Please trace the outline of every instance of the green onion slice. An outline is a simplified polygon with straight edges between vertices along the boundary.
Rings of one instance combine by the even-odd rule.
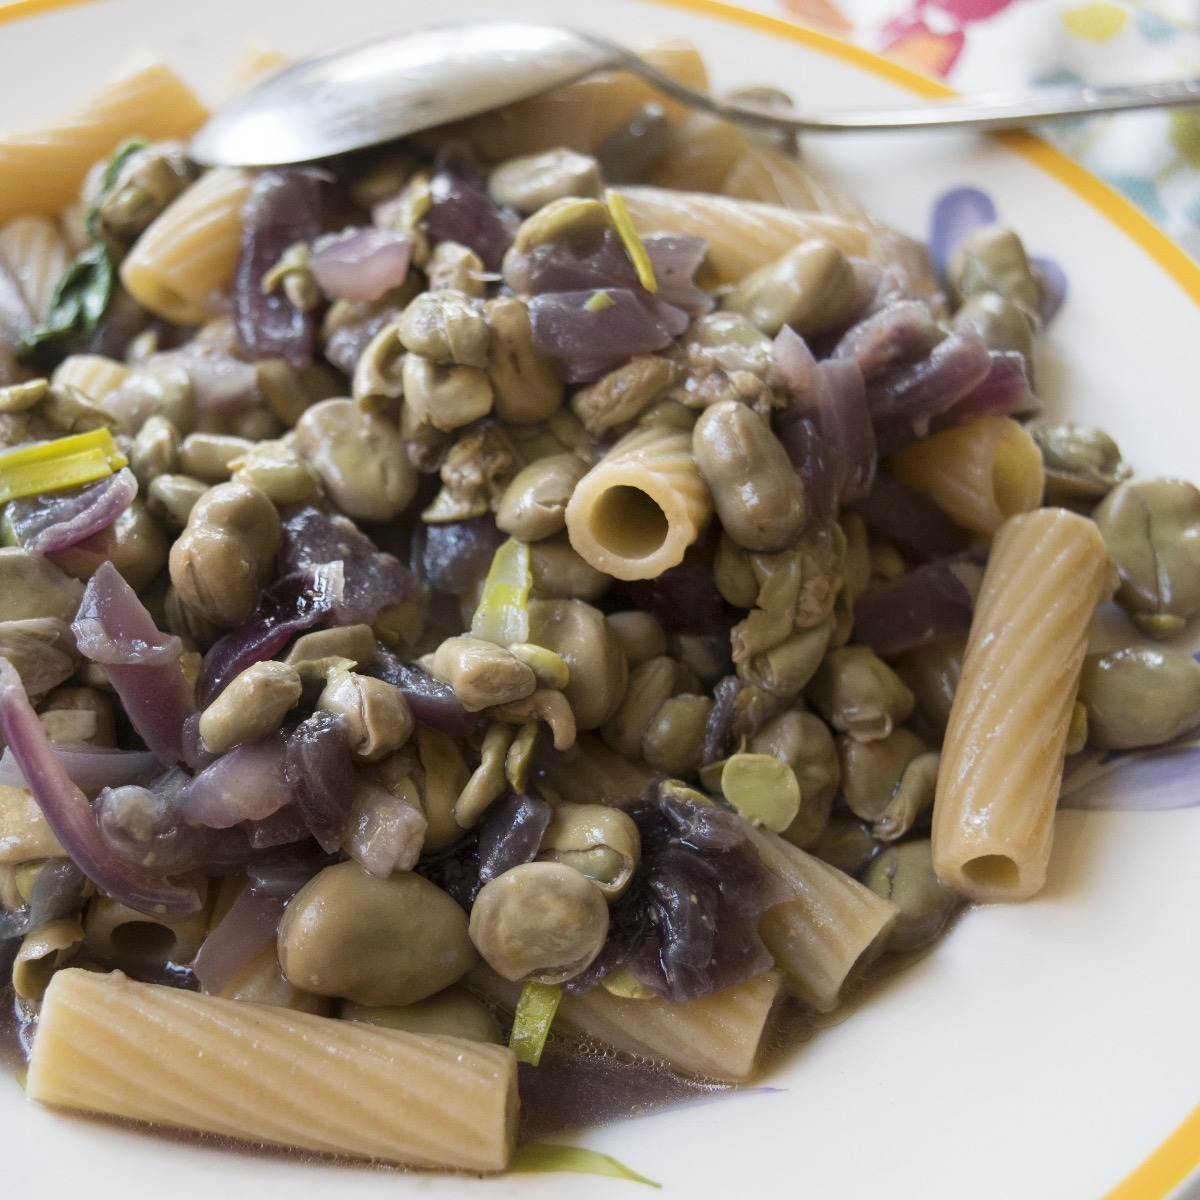
[[[562,989],[558,986],[527,981],[523,987],[514,1017],[509,1046],[519,1061],[536,1066],[540,1061],[553,1019],[562,997]]]

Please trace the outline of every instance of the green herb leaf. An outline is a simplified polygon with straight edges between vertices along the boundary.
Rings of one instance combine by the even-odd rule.
[[[508,1045],[518,1060],[535,1066],[539,1063],[552,1022],[562,997],[562,991],[559,986],[527,981],[523,986],[516,1010]]]
[[[107,249],[97,242],[80,253],[67,268],[56,287],[45,323],[26,334],[20,342],[17,357],[23,365],[48,371],[79,346],[96,328],[110,300],[115,285],[115,273]]]
[[[661,1189],[661,1184],[638,1174],[611,1156],[586,1148],[548,1143],[530,1143],[518,1147],[510,1168],[512,1173],[545,1173],[564,1172],[586,1174],[623,1179]]]

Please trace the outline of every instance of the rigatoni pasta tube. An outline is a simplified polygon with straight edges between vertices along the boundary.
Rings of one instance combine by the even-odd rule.
[[[237,169],[217,168],[206,173],[178,197],[144,231],[121,264],[120,277],[126,288],[142,305],[160,317],[179,324],[196,324],[222,311],[222,298],[232,282],[240,253],[242,229],[242,210],[251,188],[251,176]]]
[[[772,833],[746,825],[747,834],[763,861],[794,894],[795,898],[768,910],[759,921],[759,934],[783,971],[792,990],[816,1011],[827,1012],[835,1008],[846,980],[880,954],[899,913],[897,907],[849,876]]]
[[[564,995],[555,1018],[556,1026],[627,1052],[666,1062],[686,1074],[738,1083],[753,1076],[761,1036],[780,989],[781,975],[772,971],[696,1000],[673,1004],[657,998],[629,999],[613,995],[600,986],[581,996]],[[486,998],[512,1009],[520,993],[520,984],[511,984],[486,967],[479,967],[468,978],[468,986]]]
[[[1030,432],[1009,417],[987,416],[940,431],[897,452],[892,459],[892,469],[898,480],[928,496],[961,527],[989,537],[1010,517],[1036,508],[1041,502],[1044,489],[1044,471],[1041,453]]]
[[[977,603],[943,746],[933,815],[932,838],[934,868],[943,884],[979,901],[1017,900],[1035,894],[1045,881],[1068,733],[1093,611],[1112,594],[1115,582],[1103,539],[1092,521],[1062,509],[1048,508],[1009,519],[994,539]]]
[[[69,253],[58,224],[46,217],[28,216],[11,220],[0,229],[0,261],[17,282],[22,294],[36,321],[41,322],[46,318],[55,289],[69,261]]]
[[[566,509],[566,523],[571,545],[588,564],[621,580],[652,578],[681,562],[687,547],[693,543],[712,514],[712,497],[696,466],[689,431],[662,427],[638,428],[622,438],[576,486]]]
[[[0,199],[0,221],[28,214],[53,215],[75,199],[87,171],[97,161],[106,157],[123,138],[136,135],[151,139],[190,137],[209,116],[205,108],[171,69],[159,60],[140,55],[82,108],[32,130],[0,136],[0,176],[5,180]]]
[[[870,227],[828,214],[797,211],[741,199],[648,187],[621,188],[638,232],[644,235],[668,232],[706,238],[708,245],[706,264],[720,284],[736,283],[758,268],[775,261],[801,241],[824,237],[847,255],[866,256],[872,243]]]
[[[47,990],[28,1072],[26,1094],[42,1103],[326,1153],[374,1158],[401,1164],[498,1172],[508,1166],[515,1138],[518,1103],[515,1059],[505,1048],[450,1038],[406,1033],[134,982],[123,976],[69,969],[56,973]]]

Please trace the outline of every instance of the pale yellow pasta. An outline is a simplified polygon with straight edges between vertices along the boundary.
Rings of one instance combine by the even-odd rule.
[[[97,354],[75,354],[67,357],[56,367],[51,377],[51,382],[60,385],[68,385],[78,389],[94,402],[99,402],[122,383],[129,374],[129,369],[122,362]]]
[[[515,1059],[507,1049],[458,1039],[406,1033],[134,982],[117,973],[104,975],[69,968],[56,974],[47,990],[27,1075],[26,1094],[37,1102],[261,1142],[419,1166],[498,1172],[508,1166],[515,1138],[517,1106]]]
[[[727,196],[804,211],[829,213],[857,223],[870,224],[870,220],[858,203],[828,184],[802,159],[770,145],[747,141],[744,152],[723,180],[720,190]]]
[[[49,922],[30,932],[23,939],[13,964],[12,977],[13,987],[17,995],[29,1001],[40,1001],[52,977],[78,950],[83,940],[83,930],[78,917],[68,917]]]
[[[291,61],[288,56],[276,47],[259,41],[248,41],[242,47],[230,71],[229,89],[232,94],[260,81],[268,75],[280,69]]]
[[[669,121],[682,122],[689,110],[669,99],[639,78],[625,72],[605,72],[448,127],[448,135],[465,140],[482,159],[492,162],[566,145],[588,154],[597,150],[607,137],[627,124],[647,102],[661,106]],[[684,40],[667,40],[639,48],[639,53],[655,67],[684,84],[702,91],[708,87],[706,67],[695,48]]]
[[[708,243],[707,264],[719,284],[736,283],[756,269],[773,262],[803,240],[824,237],[848,255],[867,256],[871,247],[871,230],[867,225],[829,214],[796,211],[769,204],[726,197],[648,187],[622,188],[638,233],[645,235],[669,232],[705,238]]]
[[[1094,609],[1113,593],[1115,579],[1102,537],[1093,522],[1062,509],[1048,508],[1011,518],[995,536],[977,604],[941,755],[932,826],[933,860],[939,879],[947,886],[981,902],[1023,899],[1040,890],[1046,874],[1069,727]]]
[[[0,176],[5,180],[0,199],[0,221],[31,214],[53,215],[74,200],[91,165],[109,155],[122,139],[135,135],[148,139],[187,138],[207,119],[207,110],[164,62],[141,54],[82,108],[32,130],[0,136]]]
[[[180,919],[167,920],[136,911],[105,895],[96,895],[89,903],[83,920],[88,952],[104,964],[143,969],[164,965],[169,962],[188,963],[195,957],[208,931],[208,917],[204,909]]]
[[[712,514],[712,498],[692,456],[690,432],[668,427],[638,428],[625,436],[577,483],[566,509],[566,525],[572,547],[590,566],[622,580],[653,578],[682,561],[686,549],[694,542]]]
[[[765,912],[758,931],[794,992],[817,1012],[829,1012],[836,1006],[846,981],[871,962],[882,950],[899,911],[893,903],[882,898],[851,877],[767,831],[747,826],[747,834],[763,861],[796,897]]]
[[[657,998],[631,999],[615,996],[600,985],[582,996],[564,995],[555,1018],[555,1026],[621,1050],[665,1062],[687,1074],[729,1082],[742,1082],[753,1075],[762,1034],[781,987],[780,972],[771,971],[697,1000],[673,1004]],[[511,1010],[520,994],[520,984],[511,984],[483,966],[473,971],[468,981],[472,989]]]
[[[953,426],[904,448],[891,457],[894,475],[903,483],[927,495],[962,528],[989,537],[1010,517],[1040,506],[1044,489],[1044,473],[1042,456],[1030,432],[1011,418],[987,415],[962,425]]]
[[[251,176],[237,169],[217,168],[206,173],[177,198],[144,231],[121,264],[120,274],[123,284],[138,301],[155,314],[178,324],[195,324],[220,313],[234,276],[240,252],[243,208],[251,186]]]
[[[46,318],[56,286],[69,261],[70,253],[59,225],[46,217],[28,216],[13,219],[0,228],[0,263],[16,281],[35,321],[42,322]]]
[[[0,785],[0,865],[16,865],[34,860],[51,857],[65,857],[66,853],[48,823],[29,789]]]

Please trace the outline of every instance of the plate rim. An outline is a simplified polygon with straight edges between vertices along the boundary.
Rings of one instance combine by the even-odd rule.
[[[1050,175],[1129,238],[1200,308],[1200,266],[1170,236],[1116,189],[1040,137],[1027,131],[1006,131],[985,135]],[[844,62],[900,86],[919,97],[933,101],[961,96],[960,92],[939,80],[829,33],[724,0],[636,0],[645,6],[677,9],[748,28],[801,45]],[[1100,1200],[1166,1200],[1200,1168],[1200,1102],[1171,1133]],[[68,9],[100,5],[108,0],[11,0],[0,8],[0,26]]]

